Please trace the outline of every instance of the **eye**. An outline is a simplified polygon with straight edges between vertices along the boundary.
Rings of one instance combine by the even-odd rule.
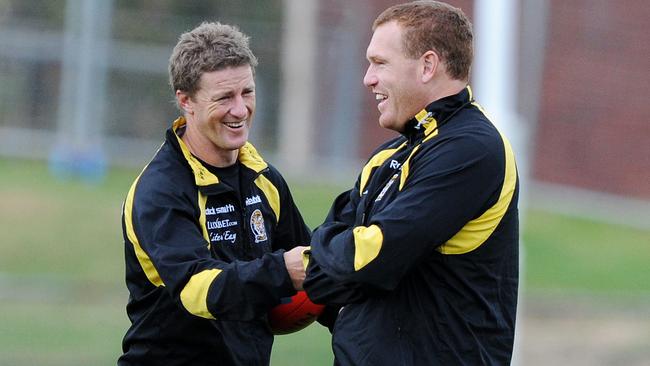
[[[379,66],[384,65],[386,64],[386,60],[375,56],[371,57],[369,57],[368,60],[370,65]]]

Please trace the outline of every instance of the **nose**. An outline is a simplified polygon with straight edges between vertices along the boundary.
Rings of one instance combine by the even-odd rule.
[[[229,113],[234,117],[238,119],[245,119],[248,115],[248,111],[249,111],[245,101],[241,96],[238,96],[234,98],[232,107],[230,109]]]
[[[366,87],[372,87],[376,85],[377,83],[377,78],[373,70],[372,65],[369,65],[363,79],[363,82]]]

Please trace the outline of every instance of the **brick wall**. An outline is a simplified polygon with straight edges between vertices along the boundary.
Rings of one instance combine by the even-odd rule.
[[[645,199],[650,199],[650,67],[650,5],[644,0],[628,0],[624,2],[584,0],[563,1],[553,0],[550,4],[547,45],[539,120],[535,143],[536,149],[533,155],[533,177],[538,180]]]
[[[650,55],[650,4],[645,0],[628,0],[621,2],[606,0],[548,0],[549,10],[538,122],[532,142],[531,171],[533,178],[539,181],[650,200]],[[358,101],[363,107],[352,123],[358,123],[360,143],[355,153],[359,159],[366,159],[377,146],[396,134],[378,126],[378,113],[374,96],[361,84],[366,67],[365,50],[372,34],[370,27],[375,17],[390,5],[401,2],[397,0],[367,0],[362,8],[357,6],[353,31],[361,35],[355,56],[360,60],[352,85],[360,95]],[[342,11],[351,9],[344,0],[326,0],[322,10],[322,24],[336,27],[342,17]],[[473,0],[450,0],[450,4],[462,8],[473,21]],[[331,76],[338,69],[327,70],[328,65],[334,63],[321,55],[324,61],[321,70]],[[335,95],[322,93],[321,101],[334,100]],[[318,113],[328,116],[333,104]],[[322,89],[331,90],[326,87],[329,79],[324,77]],[[321,123],[319,129],[329,128],[330,123]],[[339,44],[341,40],[332,40],[333,45]],[[342,52],[334,48],[333,53]]]

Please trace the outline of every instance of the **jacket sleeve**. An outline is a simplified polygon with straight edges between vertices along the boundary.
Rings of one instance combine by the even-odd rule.
[[[153,285],[165,287],[166,292],[191,314],[208,319],[247,320],[261,317],[283,297],[292,296],[295,292],[285,268],[282,251],[266,254],[259,258],[248,261],[236,261],[229,263],[213,258],[197,218],[198,213],[189,192],[181,195],[182,189],[171,182],[161,185],[152,180],[135,183],[125,204],[125,226],[130,233],[129,238],[136,249],[137,258]]]
[[[434,147],[424,150],[414,156],[410,162],[410,170],[404,185],[391,201],[368,218],[365,225],[343,225],[336,222],[323,224],[312,235],[312,255],[324,271],[337,282],[366,284],[381,290],[392,290],[397,286],[402,277],[420,261],[431,255],[436,248],[446,242],[468,222],[477,217],[499,198],[499,189],[504,178],[502,150],[470,136],[463,136],[442,141]]]
[[[276,235],[277,248],[288,250],[298,245],[309,245],[311,234],[293,200],[287,184],[277,171],[271,168],[282,202],[281,212]],[[349,286],[335,283],[328,278],[326,274],[320,271],[316,262],[310,259],[308,266],[308,275],[304,286],[310,299],[316,303],[332,305],[342,305],[359,299],[361,295],[354,285]],[[328,222],[342,220],[352,223],[354,219],[354,210],[349,202],[349,197],[353,196],[352,191],[343,192],[336,200],[325,221]]]
[[[346,283],[336,281],[322,269],[315,258],[310,255],[310,259],[305,280],[303,286],[309,297],[312,301],[323,304],[327,304],[333,307],[337,307],[362,300],[366,297],[360,284]],[[358,199],[358,184],[354,189],[341,193],[335,200],[322,226],[333,227],[339,227],[343,230],[353,225],[355,218],[356,206]]]

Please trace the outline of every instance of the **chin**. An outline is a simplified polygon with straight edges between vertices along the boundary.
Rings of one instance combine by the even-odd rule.
[[[243,141],[243,142],[235,144],[231,144],[232,150],[238,150],[245,145],[247,141]]]
[[[379,125],[383,128],[397,131],[399,132],[398,124],[394,121],[380,118],[379,121]]]
[[[246,144],[247,140],[232,140],[226,141],[222,140],[218,142],[213,143],[220,149],[227,151],[236,151]]]
[[[230,145],[231,147],[232,145],[233,149],[238,149],[245,145],[248,140],[248,134],[245,134],[245,136],[241,136],[235,139],[233,139],[230,141]]]

